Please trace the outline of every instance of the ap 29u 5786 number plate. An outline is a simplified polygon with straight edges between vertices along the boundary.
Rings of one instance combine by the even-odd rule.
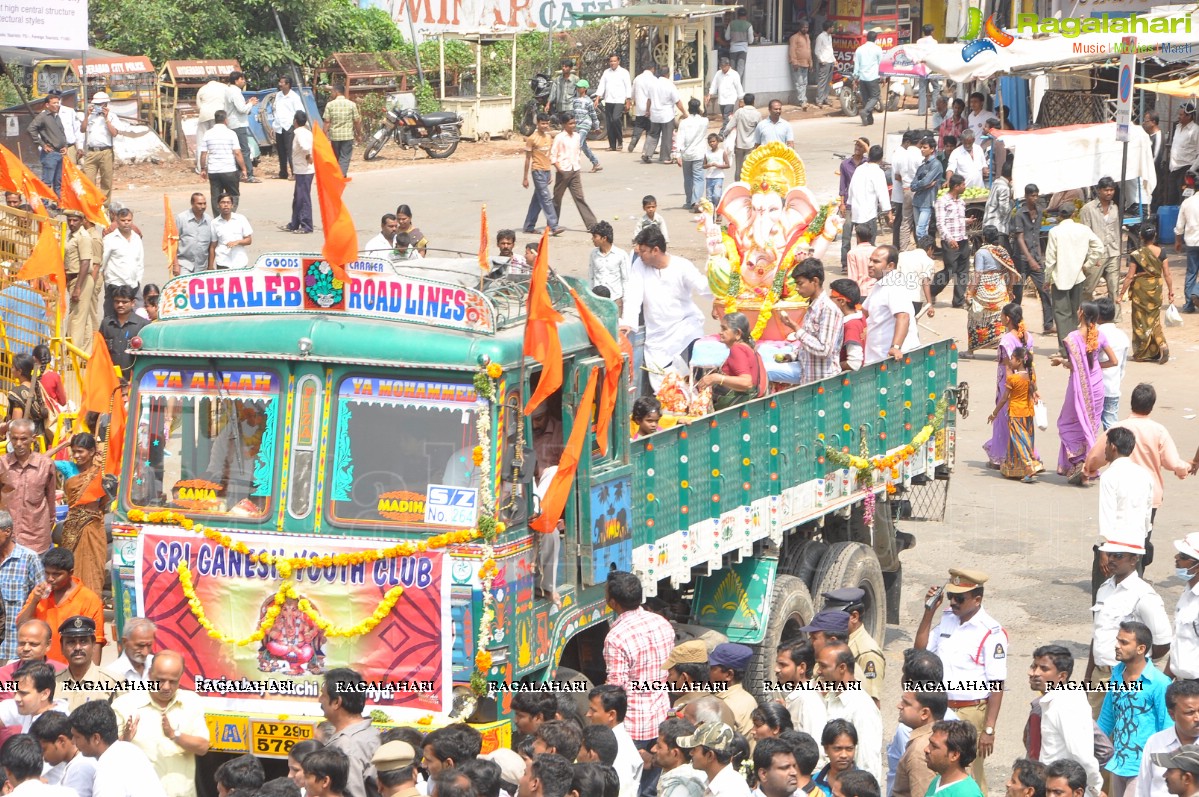
[[[252,720],[251,725],[251,751],[257,755],[282,758],[286,757],[292,746],[298,742],[313,738],[314,726],[309,723],[278,721],[264,721]]]

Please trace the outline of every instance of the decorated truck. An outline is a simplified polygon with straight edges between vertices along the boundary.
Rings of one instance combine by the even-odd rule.
[[[480,729],[487,749],[511,744],[511,686],[603,680],[606,576],[613,568],[637,573],[654,607],[675,621],[680,639],[711,632],[755,647],[748,688],[772,677],[776,645],[812,617],[821,592],[852,584],[866,590],[865,624],[877,639],[897,614],[902,575],[899,555],[915,538],[896,530],[893,519],[922,513],[921,491],[945,489],[954,457],[956,413],[964,410],[954,345],[944,340],[855,372],[781,391],[631,441],[627,356],[604,359],[596,339],[617,334],[617,307],[578,281],[549,274],[547,299],[560,314],[562,387],[544,404],[582,450],[562,516],[557,605],[536,587],[541,508],[532,491],[537,429],[523,411],[546,369],[524,352],[531,279],[526,274],[481,282],[476,261],[358,259],[339,280],[317,254],[262,255],[251,268],[178,277],[164,285],[158,319],[135,340],[125,455],[114,525],[114,577],[118,622],[145,616],[157,625],[157,645],[184,655],[185,681],[206,703],[214,751],[280,758],[322,720],[317,699],[323,672],[350,665],[371,682],[368,705],[377,722],[429,729],[463,719]],[[595,400],[607,366],[619,370],[613,406]]]

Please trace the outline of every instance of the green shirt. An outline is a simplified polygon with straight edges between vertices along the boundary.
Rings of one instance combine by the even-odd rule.
[[[326,105],[324,113],[328,136],[331,141],[340,141],[353,140],[355,136],[355,123],[360,120],[360,113],[356,104],[344,96],[340,96],[336,99],[331,101]]]
[[[941,775],[937,775],[933,780],[926,793],[926,797],[984,797],[983,793],[975,780],[969,776],[940,790]]]

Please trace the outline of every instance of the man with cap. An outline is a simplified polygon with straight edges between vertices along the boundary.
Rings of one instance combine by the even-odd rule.
[[[717,694],[731,709],[736,720],[735,730],[748,738],[752,732],[754,725],[751,717],[752,713],[757,707],[757,700],[741,685],[753,654],[752,649],[744,645],[733,643],[723,643],[716,646],[709,655],[709,678],[714,683],[728,683],[727,688]]]
[[[103,192],[106,205],[111,199],[114,162],[114,138],[121,133],[116,125],[116,114],[109,109],[109,95],[102,90],[92,96],[91,104],[88,110],[85,132],[86,153],[83,158],[82,167],[84,174]]]
[[[1100,555],[1105,557],[1111,576],[1099,587],[1092,610],[1093,618],[1092,641],[1085,678],[1089,682],[1108,681],[1118,661],[1116,640],[1121,624],[1127,621],[1136,621],[1147,626],[1152,633],[1152,658],[1157,659],[1169,653],[1172,630],[1162,599],[1151,585],[1144,581],[1137,573],[1137,567],[1144,552],[1144,526],[1119,535],[1115,532],[1099,546]],[[1096,719],[1104,701],[1104,692],[1089,692],[1093,715]],[[1144,506],[1147,514],[1149,494],[1145,494]],[[1144,486],[1151,492],[1147,479]]]
[[[862,683],[862,687],[880,707],[881,691],[885,674],[885,660],[880,646],[865,629],[862,620],[866,593],[864,589],[849,587],[823,593],[826,610],[839,610],[847,615],[849,635],[847,643],[855,659],[855,671]]]
[[[982,608],[984,585],[989,576],[983,571],[954,568],[949,570],[950,580],[943,590],[949,596],[950,608],[942,613],[938,624],[933,628],[933,620],[942,601],[942,587],[930,587],[926,596],[925,609],[913,646],[936,653],[942,660],[947,686],[983,686],[982,681],[1004,681],[1006,677],[1006,658],[1009,645],[1006,630]],[[985,794],[987,789],[984,771],[984,759],[994,750],[995,728],[1003,698],[1003,690],[973,689],[947,689],[949,705],[961,719],[971,723],[978,732],[977,753],[972,769],[973,777]]]
[[[72,711],[84,703],[95,699],[110,702],[112,695],[118,688],[117,682],[101,670],[94,660],[97,650],[95,621],[89,617],[78,615],[67,619],[57,628],[62,651],[68,662],[68,667],[56,676],[56,695],[67,701],[68,711]]]
[[[482,754],[477,758],[494,762],[501,768],[501,797],[515,797],[520,782],[524,775],[526,767],[524,759],[515,750],[500,747],[488,753]],[[406,794],[389,795],[385,792],[383,797],[410,797]]]
[[[1199,680],[1199,532],[1192,532],[1182,539],[1174,542],[1176,551],[1174,562],[1176,576],[1186,582],[1177,602],[1174,618],[1174,629],[1168,665],[1165,669],[1166,673],[1180,679]]]
[[[698,685],[706,684],[710,682],[709,653],[706,643],[697,639],[681,643],[675,646],[662,666],[667,670],[667,681],[681,689],[693,684]],[[680,695],[673,703],[672,707],[677,713],[685,709],[688,705],[709,694],[697,688],[695,691],[682,691]],[[719,701],[722,721],[731,726],[736,724],[736,720],[730,707],[723,701]]]
[[[848,644],[849,628],[849,615],[838,609],[827,609],[815,614],[808,625],[801,627],[800,631],[807,633],[817,656],[827,644]]]
[[[708,784],[704,797],[750,797],[751,792],[744,778],[730,764],[733,752],[734,729],[723,723],[708,722],[699,726],[695,733],[688,736],[679,736],[676,741],[679,748],[691,751],[691,761],[694,769],[706,775]]]
[[[90,341],[99,324],[99,311],[102,300],[104,283],[101,275],[102,243],[97,247],[97,240],[86,223],[82,213],[76,210],[66,210],[69,232],[65,248],[65,268],[70,299],[70,307],[67,324],[72,341]]]
[[[382,744],[373,755],[372,762],[377,772],[379,789],[382,797],[420,797],[420,792],[416,784],[415,762],[417,757],[414,748],[408,743],[396,740]]]
[[[1179,205],[1185,173],[1194,166],[1199,159],[1199,125],[1195,120],[1195,103],[1188,101],[1179,106],[1177,117],[1178,121],[1174,128],[1170,148],[1168,183],[1166,187],[1166,205]]]
[[[857,767],[870,773],[880,783],[885,783],[885,772],[882,761],[883,741],[883,725],[879,708],[866,692],[858,686],[853,657],[849,647],[842,643],[825,645],[817,657],[820,668],[820,680],[827,686],[824,698],[828,720],[843,719],[852,723],[859,735],[854,759]]]
[[[1154,765],[1165,768],[1164,779],[1168,793],[1177,797],[1191,797],[1199,792],[1199,745],[1188,744],[1173,752],[1159,753],[1152,754],[1152,761]]]

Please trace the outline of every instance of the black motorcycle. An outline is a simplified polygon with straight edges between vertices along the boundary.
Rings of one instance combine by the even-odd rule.
[[[522,136],[528,136],[535,132],[538,112],[543,111],[550,96],[552,83],[550,76],[543,73],[538,73],[530,81],[530,86],[533,96],[525,105],[519,127],[519,131]],[[598,125],[589,131],[587,137],[589,141],[597,141],[607,138],[605,114],[601,110],[597,112]],[[557,113],[551,113],[550,129],[555,131],[560,130],[561,126]]]
[[[388,108],[382,124],[369,139],[364,154],[364,159],[368,161],[375,159],[389,139],[393,140],[404,149],[422,148],[429,157],[437,159],[447,158],[454,153],[461,139],[460,130],[464,120],[454,112],[437,112],[422,114],[415,109]]]

